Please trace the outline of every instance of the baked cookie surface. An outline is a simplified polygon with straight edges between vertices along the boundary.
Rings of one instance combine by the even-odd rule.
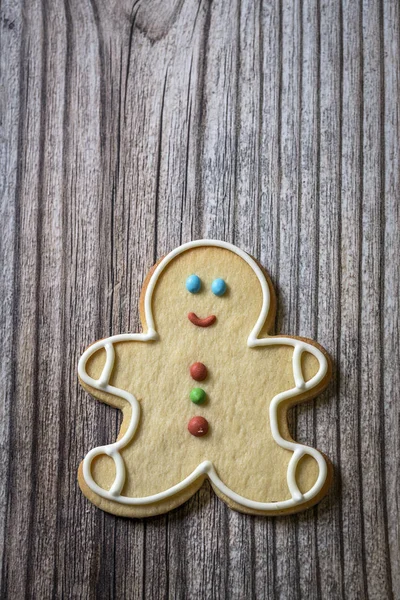
[[[267,335],[275,316],[275,297],[270,280],[254,259],[231,244],[212,240],[199,240],[181,246],[162,259],[151,271],[142,289],[140,310],[144,333],[116,335],[95,343],[86,350],[79,362],[79,378],[82,385],[92,396],[123,411],[123,421],[117,442],[90,450],[79,468],[78,480],[83,493],[97,506],[113,514],[135,517],[151,516],[169,511],[189,499],[208,477],[216,494],[232,508],[248,513],[272,515],[296,512],[317,503],[328,490],[331,478],[331,464],[319,451],[296,442],[291,438],[287,424],[287,410],[291,405],[315,396],[326,387],[331,374],[330,361],[324,350],[314,342],[300,338]]]

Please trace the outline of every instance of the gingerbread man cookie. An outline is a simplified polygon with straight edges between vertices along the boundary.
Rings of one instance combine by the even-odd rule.
[[[142,289],[140,311],[144,332],[115,335],[95,343],[82,354],[78,369],[80,383],[93,397],[123,411],[123,420],[117,441],[92,449],[80,465],[78,477],[80,487],[89,500],[104,510],[118,515],[141,517],[167,512],[189,499],[207,478],[217,495],[232,508],[247,513],[273,515],[293,513],[314,505],[327,493],[331,479],[331,464],[318,450],[296,442],[291,437],[287,423],[287,409],[294,404],[314,397],[326,387],[331,374],[330,361],[325,351],[314,342],[301,338],[268,335],[274,320],[276,300],[270,280],[252,257],[229,243],[212,240],[199,240],[182,245],[163,258],[150,272]]]

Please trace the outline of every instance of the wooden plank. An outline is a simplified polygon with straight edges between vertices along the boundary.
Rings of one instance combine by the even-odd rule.
[[[364,568],[367,592],[370,597],[387,596],[392,592],[388,575],[387,534],[385,523],[387,516],[385,503],[382,499],[385,493],[384,484],[382,413],[382,376],[383,338],[381,327],[383,262],[382,233],[383,225],[383,152],[383,118],[381,102],[383,77],[381,53],[383,49],[382,38],[383,33],[381,19],[382,15],[379,3],[367,0],[363,3],[362,22],[363,63],[362,144],[363,148],[362,173],[362,198],[360,224],[362,230],[360,296],[360,321],[362,325],[360,335],[360,399],[360,448],[362,467],[361,479],[362,497]]]
[[[234,242],[235,224],[237,183],[236,170],[236,143],[238,115],[237,111],[238,91],[238,65],[240,49],[240,4],[236,1],[232,3],[212,3],[207,38],[207,53],[205,58],[201,165],[199,181],[203,206],[203,236]],[[246,532],[237,526],[237,517],[222,503],[215,496],[210,489],[211,496],[208,501],[211,509],[206,522],[206,530],[212,531],[212,537],[209,544],[204,546],[204,556],[207,567],[203,575],[203,596],[215,599],[232,594],[232,598],[236,598],[243,594],[244,579],[238,582],[237,570],[241,576],[247,563],[240,545],[241,540],[246,537]]]
[[[178,244],[194,238],[204,237],[202,181],[201,173],[202,165],[203,139],[202,134],[206,120],[205,106],[208,102],[206,83],[208,68],[207,47],[213,8],[207,4],[195,6],[189,3],[182,7],[176,29],[177,49],[171,62],[171,70],[180,74],[179,80],[173,76],[165,103],[168,108],[170,126],[179,134],[172,137],[179,142],[175,148],[171,146],[171,133],[167,131],[165,146],[166,178],[163,183],[164,205],[164,243],[168,251]],[[169,563],[168,576],[168,593],[172,598],[201,597],[217,598],[223,588],[223,558],[226,545],[225,521],[215,517],[215,511],[221,511],[222,507],[207,483],[188,503],[168,516],[167,553]],[[168,231],[172,226],[175,230],[173,237]],[[179,105],[178,113],[175,108],[177,101]],[[176,214],[171,214],[171,209],[176,210]]]
[[[101,185],[100,63],[96,28],[91,7],[84,3],[75,2],[65,5],[65,42],[63,126],[59,135],[63,144],[62,184],[63,272],[63,284],[60,291],[63,295],[62,336],[64,344],[60,358],[62,369],[59,427],[60,442],[58,455],[57,520],[57,541],[53,590],[57,597],[85,595],[90,599],[96,596],[96,583],[103,548],[102,523],[106,517],[90,510],[80,495],[76,480],[76,468],[88,449],[111,436],[106,427],[107,410],[84,395],[76,381],[76,368],[78,357],[89,341],[102,335],[107,324],[104,299],[108,274],[102,267],[102,221],[107,222],[107,207],[102,205],[100,193]],[[47,33],[49,41],[55,32],[48,29]],[[87,558],[82,560],[83,548]]]
[[[18,229],[19,215],[17,198],[21,175],[21,171],[18,166],[20,132],[22,126],[20,108],[21,99],[20,78],[21,69],[20,52],[22,37],[21,5],[17,2],[4,2],[1,8],[0,63],[2,86],[2,143],[0,149],[0,173],[1,191],[0,222],[4,225],[0,241],[0,288],[2,292],[2,301],[0,305],[0,333],[2,341],[2,358],[0,362],[1,400],[0,405],[0,442],[2,450],[2,459],[0,467],[0,557],[1,565],[5,565],[7,544],[7,529],[8,497],[10,481],[10,441],[12,410],[15,382],[14,350],[15,316],[13,309],[17,294],[17,274],[16,263],[18,259]],[[8,574],[7,569],[0,569],[0,590],[6,589]]]
[[[381,392],[380,404],[384,463],[382,499],[385,513],[386,543],[385,550],[388,554],[388,583],[395,598],[400,588],[400,509],[398,501],[398,491],[400,487],[400,406],[396,399],[400,385],[400,378],[398,366],[400,362],[400,353],[398,341],[400,337],[400,325],[399,321],[400,307],[400,279],[398,257],[400,253],[400,209],[399,205],[400,191],[400,129],[399,108],[400,86],[400,12],[398,3],[388,1],[384,3],[382,18],[383,34],[381,41],[383,45],[383,86],[384,92],[383,103],[384,119],[382,157],[383,196],[382,203],[382,236],[381,257],[382,265],[381,288],[380,341],[383,346]]]
[[[340,208],[341,128],[341,84],[342,76],[341,45],[341,8],[339,3],[321,3],[320,8],[320,49],[319,152],[318,199],[319,203],[317,232],[318,240],[317,288],[318,300],[315,315],[316,337],[333,357],[333,380],[328,391],[315,401],[315,445],[328,455],[336,466],[338,453],[337,435],[332,435],[332,429],[338,418],[338,407],[333,397],[337,390],[337,357],[338,329],[337,318],[340,301],[339,261],[340,239]],[[339,480],[335,477],[335,485],[328,496],[315,510],[317,517],[316,525],[317,547],[317,583],[320,597],[340,597],[342,590],[342,579],[340,533],[340,512],[337,496]]]
[[[321,81],[320,64],[320,18],[318,2],[311,1],[302,3],[300,51],[301,69],[299,79],[301,111],[299,129],[299,183],[297,281],[297,299],[296,330],[291,333],[316,339],[325,345],[326,341],[318,336],[318,323],[316,317],[320,300],[318,274],[319,248],[318,228],[319,208],[319,168],[320,146],[319,134]],[[299,597],[316,598],[320,595],[317,532],[315,524],[315,511],[308,511],[297,518],[296,531]],[[313,405],[307,404],[296,406],[294,429],[296,439],[310,445],[316,446],[316,432],[325,416],[325,404],[316,412]]]
[[[233,242],[259,259],[260,235],[254,233],[259,231],[260,204],[260,166],[258,158],[260,154],[261,112],[262,93],[261,89],[261,50],[262,46],[260,8],[255,2],[240,2],[233,25],[236,29],[236,34],[232,41],[234,47],[236,62],[233,66],[230,78],[235,90],[237,100],[234,111],[235,145],[234,183],[232,201],[234,209],[233,221]],[[253,564],[256,559],[255,522],[253,518],[231,511],[228,516],[229,534],[230,539],[228,588],[232,597],[237,599],[254,597],[257,592]],[[268,556],[262,566],[262,571],[266,570],[272,559]]]
[[[57,548],[57,534],[59,467],[60,434],[59,415],[64,401],[63,388],[63,363],[60,359],[64,351],[63,326],[63,282],[64,275],[63,260],[63,244],[64,240],[62,199],[63,141],[62,133],[64,121],[65,75],[65,16],[62,5],[56,2],[41,9],[47,12],[39,17],[42,23],[41,76],[37,83],[40,97],[39,139],[32,142],[38,150],[37,193],[37,203],[38,219],[35,244],[37,252],[36,291],[37,303],[35,341],[35,361],[32,429],[34,433],[32,462],[35,474],[32,489],[28,491],[31,503],[28,555],[27,588],[32,596],[44,597],[53,586],[55,570],[54,556]],[[40,571],[34,567],[41,563]],[[52,509],[48,506],[52,498]],[[26,298],[27,306],[31,299]]]
[[[1,597],[165,598],[395,598],[400,584],[399,485],[399,279],[399,5],[391,0],[327,3],[318,0],[215,3],[152,0],[148,2],[60,2],[6,0],[1,7],[0,34],[3,111],[0,171],[2,190],[0,253],[2,260],[0,325],[2,334],[0,440],[4,456],[0,468]],[[139,329],[138,300],[143,278],[155,260],[183,241],[203,237],[231,240],[260,259],[277,285],[279,304],[277,326],[281,331],[316,338],[329,350],[335,361],[334,383],[320,399],[293,411],[294,436],[325,451],[335,462],[335,480],[331,493],[315,510],[285,519],[253,518],[229,511],[206,484],[194,498],[171,514],[147,520],[118,520],[97,510],[82,497],[76,482],[76,468],[88,449],[115,437],[121,417],[82,392],[76,380],[76,360],[90,341],[112,333]]]
[[[259,190],[259,243],[257,256],[272,278],[276,286],[278,278],[279,244],[279,211],[281,174],[280,173],[280,138],[281,124],[280,113],[282,81],[281,77],[282,57],[282,17],[279,1],[260,4],[259,54],[260,68],[260,109],[258,162]],[[257,598],[272,598],[276,593],[277,562],[276,541],[276,520],[257,518],[254,524],[254,593]]]
[[[279,152],[280,172],[279,201],[277,219],[278,236],[277,265],[277,289],[278,295],[277,332],[296,334],[297,324],[297,306],[299,227],[298,217],[299,209],[300,177],[299,168],[300,154],[299,149],[300,137],[301,83],[301,6],[299,1],[293,2],[282,2],[281,23],[281,37],[280,41],[282,55],[281,74],[280,112],[279,116],[280,126]],[[279,597],[285,598],[292,594],[295,598],[299,598],[299,588],[297,544],[296,517],[276,519],[275,532],[276,562],[275,591]]]
[[[338,436],[339,450],[338,470],[340,470],[339,481],[340,496],[342,563],[344,588],[353,597],[366,597],[363,567],[362,524],[360,476],[361,464],[359,453],[360,438],[358,424],[360,416],[359,409],[358,370],[360,351],[359,336],[361,324],[358,317],[360,306],[359,298],[361,231],[359,224],[362,193],[360,168],[362,153],[361,135],[362,121],[361,107],[362,87],[361,4],[349,1],[343,4],[343,59],[342,107],[341,216],[340,290],[338,365],[339,369],[338,390],[339,426]]]
[[[3,593],[7,596],[7,590],[12,590],[16,596],[22,597],[26,589],[31,566],[27,550],[29,546],[36,496],[36,451],[38,436],[36,429],[39,350],[38,345],[39,322],[40,258],[38,239],[40,235],[41,217],[39,206],[39,197],[41,193],[41,183],[38,175],[42,162],[39,140],[43,131],[41,107],[41,80],[43,73],[42,44],[33,42],[41,39],[43,33],[40,6],[33,2],[24,14],[17,30],[22,30],[21,65],[19,88],[21,106],[20,111],[19,144],[16,195],[14,199],[15,210],[18,215],[15,225],[18,229],[18,243],[15,258],[15,288],[18,292],[14,301],[13,362],[13,394],[11,408],[11,423],[8,452],[10,458],[8,486],[8,507],[5,535],[5,540],[9,539],[11,531],[13,541],[4,557],[3,568]],[[22,199],[28,197],[31,201],[23,203]],[[17,504],[19,511],[11,510]],[[31,28],[28,24],[29,19],[33,21]]]

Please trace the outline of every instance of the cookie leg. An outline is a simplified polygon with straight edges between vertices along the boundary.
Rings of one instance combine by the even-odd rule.
[[[201,476],[179,493],[160,501],[153,503],[140,505],[131,505],[121,504],[120,502],[107,499],[99,495],[90,488],[83,477],[83,461],[79,467],[78,476],[79,486],[86,497],[95,505],[107,512],[120,516],[138,518],[149,517],[166,513],[178,507],[192,497],[201,487],[205,479],[205,475]]]
[[[216,494],[232,508],[244,513],[274,515],[294,513],[314,505],[324,496],[331,482],[332,470],[330,465],[322,454],[314,449],[299,445],[295,452],[279,449],[272,460],[270,455],[266,455],[257,461],[242,456],[240,466],[241,472],[236,473],[231,470],[222,462],[209,472],[209,477]]]
[[[87,465],[84,460],[80,466],[78,474],[79,485],[87,498],[102,509],[121,516],[140,517],[150,516],[167,512],[187,501],[202,485],[206,476],[206,463],[198,465],[188,476],[182,479],[172,486],[167,486],[161,483],[154,487],[153,492],[140,497],[132,494],[134,490],[124,489],[119,491],[120,483],[115,483],[119,480],[114,473],[110,474],[107,470],[107,463],[101,460],[105,455],[98,455],[100,460],[93,470],[94,474],[87,472]],[[141,486],[134,483],[133,487],[139,493]],[[163,489],[160,492],[160,485]]]

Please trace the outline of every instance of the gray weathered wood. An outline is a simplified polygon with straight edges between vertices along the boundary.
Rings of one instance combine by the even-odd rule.
[[[400,424],[399,325],[400,269],[400,12],[397,0],[259,0],[163,0],[66,0],[3,0],[0,19],[1,113],[1,302],[0,507],[1,598],[150,598],[387,599],[400,597]],[[185,240],[210,237],[232,241],[258,258],[270,273],[278,290],[279,308],[276,323],[280,331],[318,339],[331,353],[335,366],[333,384],[320,398],[293,411],[292,426],[297,438],[328,453],[337,469],[331,493],[318,507],[300,515],[278,519],[256,518],[229,511],[206,484],[187,504],[165,516],[144,520],[117,519],[89,505],[77,488],[76,467],[89,448],[114,438],[120,422],[118,413],[90,399],[77,384],[76,367],[81,350],[98,337],[139,328],[137,307],[142,279],[155,260]]]

